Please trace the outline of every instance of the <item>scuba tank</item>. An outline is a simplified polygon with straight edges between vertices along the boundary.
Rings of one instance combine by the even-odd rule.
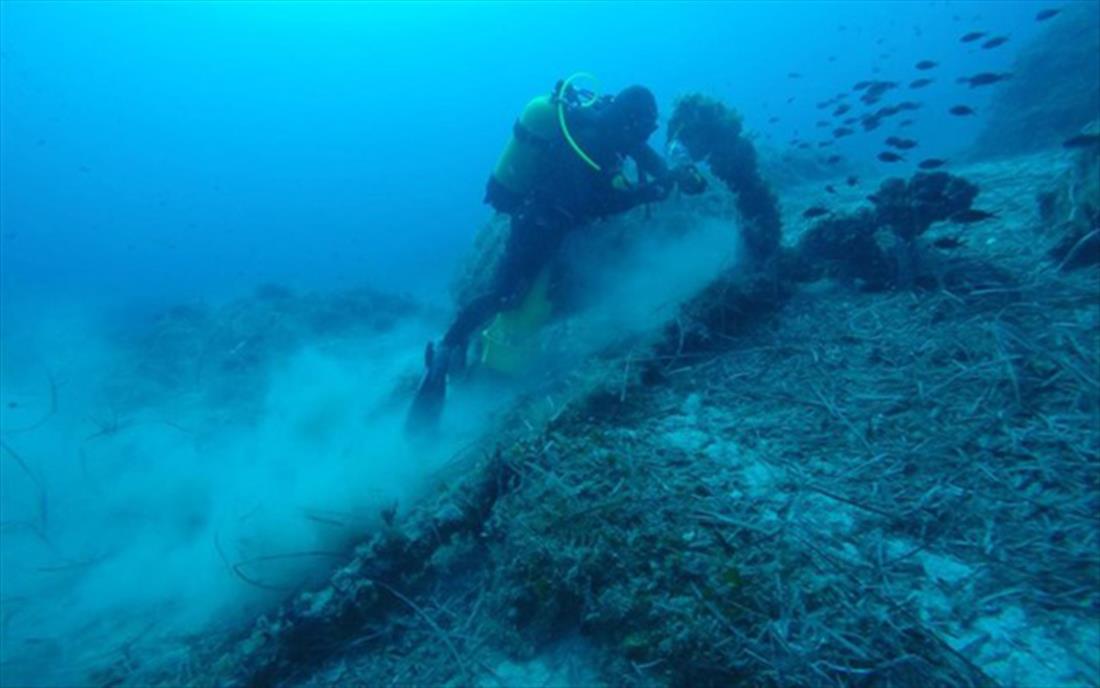
[[[539,174],[544,168],[547,148],[565,142],[587,164],[599,172],[600,168],[573,139],[566,122],[566,113],[575,109],[591,107],[602,99],[592,91],[578,88],[572,85],[575,80],[593,77],[583,73],[579,73],[557,83],[551,94],[538,96],[529,101],[513,126],[512,134],[500,156],[490,177],[487,198],[499,211],[509,212],[515,209],[519,203],[534,187]]]

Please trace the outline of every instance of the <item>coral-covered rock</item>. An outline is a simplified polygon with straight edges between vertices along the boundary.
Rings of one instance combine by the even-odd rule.
[[[1039,194],[1038,199],[1040,217],[1043,223],[1043,232],[1053,237],[1055,244],[1050,252],[1051,257],[1058,262],[1062,269],[1071,269],[1100,263],[1100,146],[1093,145],[1082,149],[1076,154],[1073,165],[1052,188]],[[1100,133],[1100,120],[1095,120],[1083,130],[1086,135]]]
[[[741,136],[742,126],[740,116],[721,102],[699,94],[682,97],[677,103],[669,123],[667,138],[681,142],[695,162],[706,160],[715,176],[722,180],[736,195],[738,212],[742,220],[742,235],[748,255],[753,262],[761,264],[773,257],[779,247],[781,236],[781,223],[777,198],[760,174],[755,147],[747,138]]]
[[[976,186],[962,178],[942,172],[932,173],[917,173],[907,182],[897,178],[887,179],[870,198],[874,205],[878,224],[888,226],[902,240],[911,241],[925,232],[935,222],[946,220],[968,209],[979,191]]]

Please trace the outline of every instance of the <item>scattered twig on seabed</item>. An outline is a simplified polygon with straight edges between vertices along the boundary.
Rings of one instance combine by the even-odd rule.
[[[449,635],[440,628],[432,618],[420,607],[410,599],[385,582],[373,578],[373,582],[404,603],[429,625],[449,650],[464,678],[471,678],[468,668],[452,642]]]
[[[33,483],[38,491],[38,532],[44,539],[48,522],[48,494],[44,481],[34,472],[20,455],[9,445],[0,438],[0,445],[17,464]]]

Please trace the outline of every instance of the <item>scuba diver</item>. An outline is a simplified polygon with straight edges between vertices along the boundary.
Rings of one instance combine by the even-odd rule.
[[[706,182],[690,164],[672,170],[646,140],[658,129],[658,107],[653,95],[645,86],[629,86],[614,96],[600,96],[572,86],[572,82],[583,74],[558,82],[551,94],[539,96],[530,101],[514,125],[512,135],[488,181],[485,202],[510,217],[510,231],[504,251],[485,290],[461,307],[438,346],[428,342],[425,354],[426,369],[406,421],[406,431],[413,434],[434,429],[442,412],[448,374],[465,368],[469,338],[496,315],[513,308],[541,283],[545,286],[548,265],[570,232],[592,221],[665,199],[677,183],[685,193],[701,193]],[[624,175],[625,158],[633,160],[639,177],[633,184]]]

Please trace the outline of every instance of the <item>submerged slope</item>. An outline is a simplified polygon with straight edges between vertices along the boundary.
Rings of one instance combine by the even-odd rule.
[[[238,685],[372,685],[389,682],[498,686],[535,682],[653,686],[748,685],[1055,685],[1096,683],[1100,564],[1093,521],[1100,484],[1100,360],[1093,345],[1100,333],[1095,267],[1066,273],[1046,253],[1051,238],[1036,234],[1039,210],[1025,201],[1044,177],[1053,182],[1060,158],[1038,156],[961,170],[1006,201],[998,220],[969,228],[966,246],[925,262],[940,280],[936,290],[869,293],[827,281],[797,288],[783,309],[748,316],[722,295],[743,288],[723,278],[681,312],[660,339],[590,361],[569,378],[525,398],[465,460],[458,460],[437,494],[364,544],[326,587],[296,598],[234,645],[214,647],[188,677]]]

